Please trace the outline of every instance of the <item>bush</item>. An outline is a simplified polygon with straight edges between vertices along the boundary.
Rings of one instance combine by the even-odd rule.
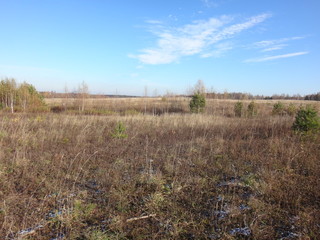
[[[236,117],[240,117],[242,116],[243,108],[243,103],[239,101],[240,102],[235,103],[234,108],[234,112]]]
[[[203,112],[206,104],[206,100],[204,95],[200,93],[197,93],[193,95],[189,105],[190,107],[190,111],[193,113],[198,113]]]
[[[307,108],[300,108],[296,115],[295,120],[292,127],[294,131],[302,133],[314,132],[318,132],[320,128],[320,120],[318,116],[317,117],[317,112],[313,107],[309,106],[305,107]]]
[[[278,102],[273,105],[272,115],[285,115],[285,109],[284,105],[280,102]]]
[[[256,115],[257,115],[257,107],[254,101],[251,101],[247,108],[247,115],[248,117],[252,117]]]

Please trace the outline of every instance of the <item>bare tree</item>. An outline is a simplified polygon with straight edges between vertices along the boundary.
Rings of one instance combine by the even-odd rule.
[[[85,107],[85,98],[86,100],[89,96],[89,89],[87,84],[84,81],[79,85],[78,90],[79,99],[81,100],[81,104],[79,104],[79,111],[84,111]]]
[[[148,86],[145,86],[144,89],[144,96],[147,97],[148,95]]]
[[[69,92],[67,84],[65,84],[64,91],[64,103],[63,104],[65,108],[66,111],[67,109],[68,100],[69,96]]]
[[[203,81],[199,79],[193,88],[193,94],[203,94],[203,96],[206,92],[206,89]]]

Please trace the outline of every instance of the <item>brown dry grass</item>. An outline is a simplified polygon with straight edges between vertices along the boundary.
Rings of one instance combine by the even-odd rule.
[[[214,106],[203,115],[182,114],[107,116],[56,114],[0,114],[0,239],[49,239],[61,236],[65,239],[281,239],[318,239],[320,230],[320,167],[319,163],[320,149],[320,135],[301,137],[291,131],[293,116],[271,116],[272,105],[258,102],[260,114],[253,118],[233,118],[233,102],[218,103],[214,99]],[[111,134],[120,120],[126,127],[127,138],[114,138]],[[241,235],[241,231],[251,231],[247,236]]]
[[[99,115],[115,115],[119,114],[124,115],[131,115],[140,113],[145,114],[159,115],[167,113],[189,113],[189,106],[190,98],[184,97],[165,97],[161,98],[93,98],[85,99],[85,111],[80,114]],[[233,117],[234,115],[234,105],[238,100],[207,99],[206,109],[206,113],[211,115]],[[79,105],[81,105],[81,99],[71,98],[46,98],[45,101],[54,112],[66,111],[73,114],[79,111]],[[259,115],[269,116],[274,104],[280,101],[277,100],[254,100],[258,107]],[[297,108],[310,104],[314,106],[320,112],[320,106],[319,102],[313,101],[285,100],[281,100],[282,104],[286,107],[292,104]],[[252,100],[242,100],[245,110],[251,101]]]

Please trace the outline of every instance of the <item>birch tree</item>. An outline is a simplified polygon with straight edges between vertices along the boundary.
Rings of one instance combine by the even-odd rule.
[[[87,84],[83,81],[79,86],[78,91],[78,95],[80,99],[81,103],[79,106],[79,111],[82,111],[83,112],[85,108],[85,101],[89,96],[89,89]]]

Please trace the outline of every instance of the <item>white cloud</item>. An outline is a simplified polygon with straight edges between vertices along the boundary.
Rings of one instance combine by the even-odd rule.
[[[285,43],[296,40],[304,39],[306,37],[295,36],[297,37],[284,38],[271,40],[267,40],[256,42],[252,45],[257,48],[262,48],[262,52],[274,51],[275,50],[280,50],[289,45],[287,44],[283,44]]]
[[[249,63],[247,62],[261,62],[270,61],[278,59],[288,58],[298,56],[305,55],[309,53],[310,52],[295,52],[297,53],[292,53],[280,55],[265,57],[252,59],[248,59],[243,62]]]
[[[153,24],[159,24],[157,25],[163,24],[163,22],[158,20],[147,20],[146,23]]]
[[[233,49],[232,43],[228,42],[226,42],[224,43],[218,44],[216,45],[214,50],[210,52],[204,53],[200,56],[203,58],[215,57],[216,58],[222,57],[226,52]]]
[[[266,40],[254,43],[257,47],[266,47],[282,43],[294,40],[298,40],[306,38],[304,37],[299,36],[295,37],[285,38],[270,40]]]
[[[271,14],[262,14],[260,15],[251,17],[246,21],[242,23],[231,24],[234,19],[229,16],[223,16],[219,18],[211,18],[207,20],[203,20],[195,21],[189,24],[179,27],[172,28],[163,26],[160,28],[152,29],[152,33],[157,36],[157,42],[155,47],[141,50],[141,54],[135,55],[129,55],[129,57],[135,58],[145,64],[166,64],[178,61],[181,57],[200,54],[204,57],[209,57],[212,52],[212,47],[221,41],[232,38],[237,34],[258,24],[266,20]]]
[[[280,45],[275,45],[271,47],[263,49],[263,50],[260,51],[262,52],[268,52],[278,50],[280,50],[289,45],[287,44],[278,44]]]
[[[218,7],[219,4],[215,1],[211,0],[201,0],[202,3],[208,8],[214,7]]]

